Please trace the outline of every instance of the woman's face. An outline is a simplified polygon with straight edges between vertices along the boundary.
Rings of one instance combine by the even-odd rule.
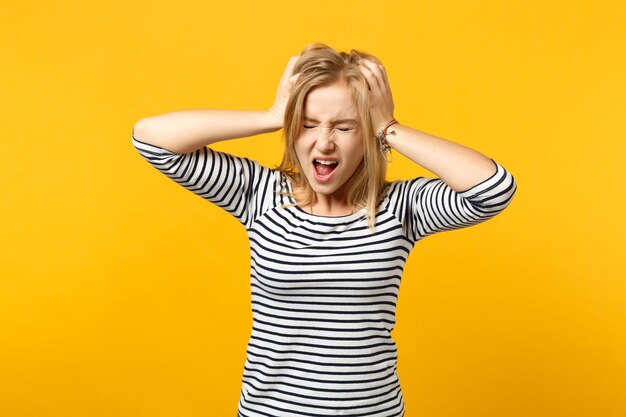
[[[326,86],[317,87],[309,92],[305,101],[303,130],[301,136],[295,140],[295,150],[304,173],[315,192],[345,200],[345,194],[342,187],[360,165],[364,158],[364,145],[357,107],[353,101],[351,91],[346,81],[342,80]]]

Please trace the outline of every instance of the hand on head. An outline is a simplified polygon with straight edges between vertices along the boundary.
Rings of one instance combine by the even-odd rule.
[[[289,60],[287,65],[281,78],[278,86],[275,99],[273,104],[268,111],[279,119],[281,124],[283,123],[285,109],[292,88],[300,75],[300,73],[292,74],[293,68],[300,57],[301,56],[292,56]]]
[[[366,59],[362,59],[359,68],[367,80],[370,92],[369,96],[370,106],[370,113],[372,120],[372,124],[376,134],[381,129],[390,121],[394,118],[394,105],[392,96],[385,69],[383,65]]]
[[[364,76],[369,86],[369,93],[370,113],[373,127],[376,133],[390,121],[394,118],[394,103],[387,76],[384,66],[365,58],[360,60],[359,69]],[[283,124],[286,105],[293,87],[301,74],[301,73],[293,74],[293,68],[301,56],[299,55],[290,58],[280,80],[273,105],[267,110],[278,119],[281,125]]]

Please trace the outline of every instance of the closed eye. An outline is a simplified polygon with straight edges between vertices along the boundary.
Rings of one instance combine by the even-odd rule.
[[[338,128],[335,128],[340,131],[345,132],[351,131],[355,129],[354,127],[342,127]],[[303,128],[306,129],[314,129],[315,127],[316,126],[304,125],[303,124]]]

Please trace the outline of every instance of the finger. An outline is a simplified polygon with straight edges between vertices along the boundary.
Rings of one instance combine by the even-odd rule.
[[[389,85],[387,74],[385,69],[383,65],[381,64],[379,64],[379,68],[383,77],[384,81],[386,85]]]
[[[378,66],[381,72],[381,74],[383,81],[383,86],[385,93],[387,102],[388,101],[392,100],[392,95],[386,71],[383,65],[382,64],[378,64]]]
[[[383,92],[384,83],[384,79],[377,64],[371,61],[367,60],[363,60],[362,62],[365,67],[372,73],[374,77],[379,90]]]
[[[368,79],[368,75],[367,68],[360,64],[358,66],[359,70],[363,75],[366,81],[367,87],[368,85],[368,90],[372,90],[371,89],[370,83]]]
[[[375,73],[368,67],[362,64],[361,63],[360,68],[365,77],[367,81],[371,91],[376,91],[374,92],[380,93],[381,90],[378,79]]]
[[[296,63],[299,60],[300,56],[293,56],[289,59],[287,67],[292,68]]]
[[[379,93],[382,99],[386,102],[392,101],[392,96],[388,81],[386,76],[386,72],[383,65],[370,61],[368,61],[369,66],[368,67],[377,78],[378,83]]]
[[[290,87],[294,85],[298,80],[299,78],[302,74],[303,73],[299,72],[290,77],[288,82],[290,86]]]
[[[385,76],[382,67],[382,65],[376,63],[368,60],[364,60],[365,63],[370,70],[375,74],[381,90],[385,82]]]
[[[299,60],[300,56],[292,56],[290,58],[283,74],[284,78],[288,78],[292,76],[293,74],[293,68],[297,62]]]

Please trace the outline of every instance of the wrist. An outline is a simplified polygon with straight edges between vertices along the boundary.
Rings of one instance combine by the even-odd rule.
[[[379,119],[379,121],[375,124],[373,124],[374,130],[374,134],[377,135],[386,128],[389,128],[389,124],[396,119],[394,117],[393,115],[385,117]]]
[[[376,132],[376,137],[379,143],[380,150],[386,155],[388,162],[391,162],[391,148],[392,148],[387,139],[388,136],[392,136],[396,134],[395,129],[394,131],[393,126],[400,124],[396,119],[392,117],[385,125]]]
[[[271,108],[267,110],[266,109],[265,114],[268,126],[272,129],[277,130],[283,128],[284,122],[284,116],[275,109]]]

